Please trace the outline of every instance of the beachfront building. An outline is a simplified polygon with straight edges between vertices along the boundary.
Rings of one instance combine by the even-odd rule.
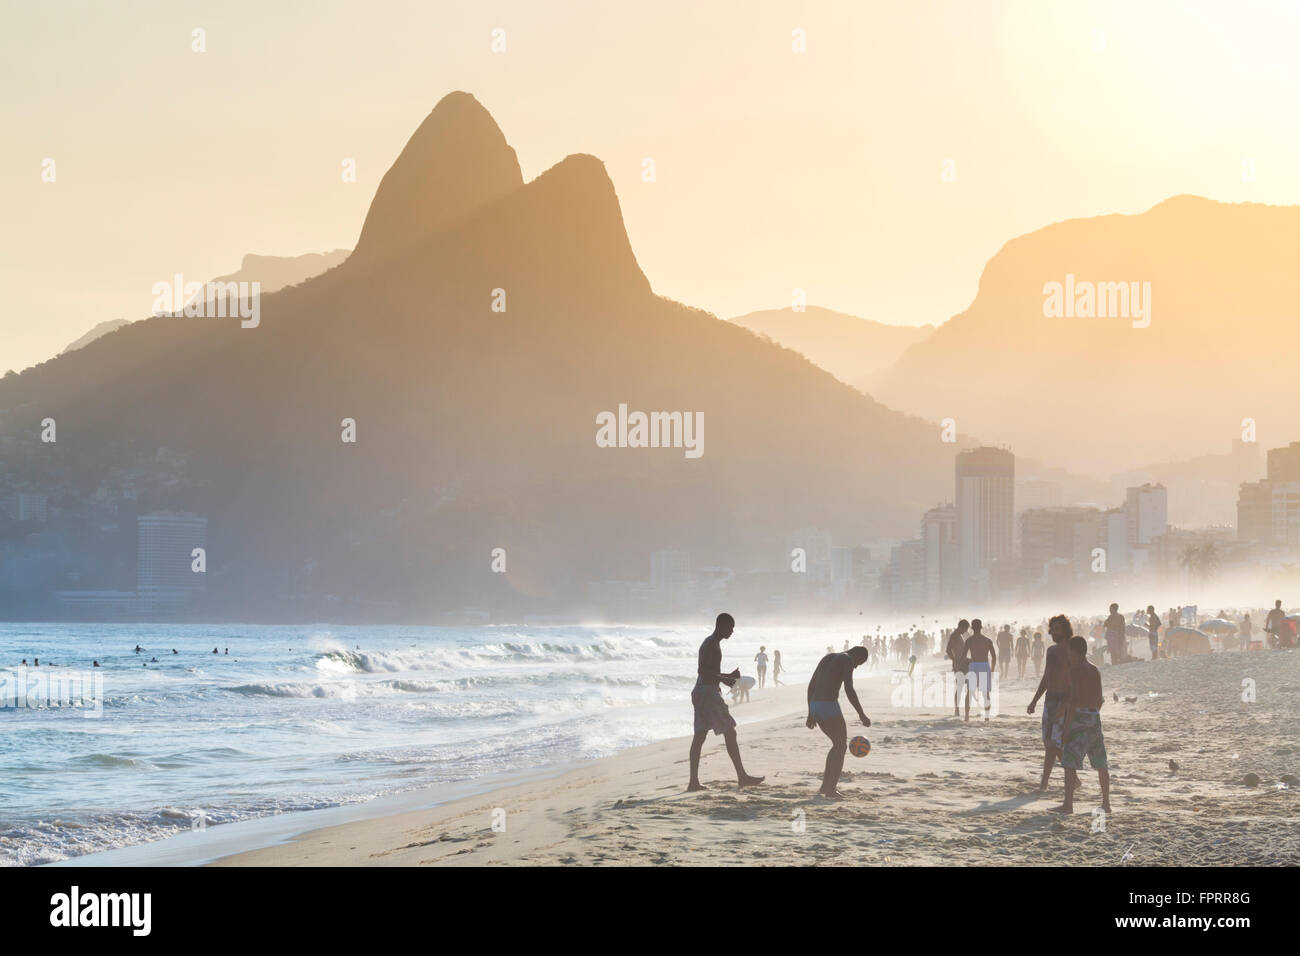
[[[1270,484],[1270,509],[1271,541],[1290,549],[1300,547],[1300,481],[1289,481]]]
[[[955,508],[961,593],[964,598],[977,600],[989,597],[990,572],[994,565],[1011,561],[1014,544],[1014,513],[1015,457],[1010,450],[986,446],[958,452],[955,467]]]
[[[931,509],[924,514],[921,521],[920,538],[923,550],[924,576],[924,607],[934,607],[947,606],[958,598],[958,574],[959,554],[956,510],[953,504],[944,504]]]
[[[1246,544],[1268,542],[1272,540],[1272,490],[1270,482],[1266,480],[1240,484],[1237,506],[1237,540]]]
[[[137,517],[137,590],[140,611],[145,614],[166,613],[185,608],[204,588],[205,574],[193,571],[194,548],[206,548],[207,519],[188,512],[155,512]]]
[[[1168,526],[1168,508],[1167,489],[1161,484],[1149,484],[1127,488],[1124,510],[1128,546],[1135,548],[1150,546],[1155,539],[1166,533]]]
[[[18,493],[9,497],[5,505],[5,511],[12,521],[19,522],[45,523],[47,519],[47,500],[45,495],[26,493]]]
[[[1293,442],[1285,447],[1271,449],[1266,453],[1267,471],[1264,480],[1240,484],[1238,493],[1236,538],[1240,543],[1294,549],[1300,546],[1300,442]]]
[[[1267,479],[1271,482],[1282,483],[1300,481],[1300,442],[1291,442],[1288,446],[1269,450],[1266,457],[1267,465]]]

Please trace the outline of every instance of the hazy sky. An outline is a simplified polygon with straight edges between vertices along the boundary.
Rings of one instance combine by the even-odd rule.
[[[0,9],[0,82],[4,134],[0,160],[0,370],[41,362],[101,320],[148,314],[153,283],[179,272],[194,281],[233,271],[245,252],[286,255],[353,246],[378,180],[435,102],[452,89],[471,91],[497,119],[529,180],[573,152],[590,152],[603,159],[619,194],[633,248],[655,291],[726,317],[789,304],[793,287],[805,288],[809,302],[896,324],[940,323],[970,303],[983,265],[1005,241],[1058,219],[1143,210],[1171,195],[1190,192],[1226,201],[1300,202],[1300,4],[1026,0],[933,2],[697,0],[651,2],[262,0],[6,3]],[[341,182],[343,158],[357,159],[358,183]],[[206,53],[191,52],[193,29],[206,30]],[[492,29],[505,29],[506,52],[491,52]],[[807,53],[792,52],[793,29],[806,30]],[[641,181],[645,157],[656,160],[657,183]],[[45,158],[54,158],[57,180],[40,181]],[[943,182],[944,160],[953,159],[956,182]]]

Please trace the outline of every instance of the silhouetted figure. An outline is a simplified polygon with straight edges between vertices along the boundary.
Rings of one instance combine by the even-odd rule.
[[[98,667],[100,666],[97,660],[93,660],[92,663],[92,667]]]
[[[1126,623],[1124,617],[1118,611],[1118,604],[1112,603],[1109,607],[1109,615],[1105,621],[1105,637],[1110,655],[1111,664],[1117,664],[1123,662],[1127,656],[1123,650],[1126,643],[1125,631]]]
[[[1042,719],[1042,735],[1045,751],[1044,763],[1039,789],[1046,791],[1052,767],[1060,755],[1062,743],[1063,712],[1070,686],[1070,671],[1066,644],[1073,635],[1072,625],[1064,615],[1057,615],[1049,620],[1049,631],[1053,644],[1046,649],[1046,667],[1038,688],[1027,709],[1027,713],[1033,714],[1039,698],[1046,694]]]
[[[134,649],[134,652],[138,654],[142,652],[143,648],[139,645],[137,644]]]
[[[1009,625],[1004,624],[997,634],[996,646],[1001,662],[1001,677],[1005,679],[1009,676],[1009,670],[1014,641]]]
[[[1269,611],[1265,621],[1264,632],[1270,635],[1270,644],[1274,647],[1279,646],[1283,623],[1285,619],[1285,613],[1282,608],[1282,601],[1278,598],[1273,609]]]
[[[1148,631],[1148,636],[1151,660],[1156,660],[1159,656],[1159,630],[1161,622],[1156,613],[1153,605],[1148,605],[1146,612],[1146,624]]]
[[[727,751],[733,763],[740,788],[761,783],[764,777],[747,775],[741,759],[736,733],[736,723],[730,714],[719,688],[719,682],[733,687],[741,675],[738,668],[727,674],[721,673],[721,641],[730,637],[735,627],[734,617],[724,612],[718,615],[713,633],[703,641],[699,649],[697,682],[691,694],[694,711],[694,734],[689,753],[690,778],[687,790],[692,791],[706,789],[698,780],[698,769],[703,744],[710,730],[724,737]]]
[[[173,656],[178,654],[178,651],[175,649],[172,649]]]
[[[829,799],[837,799],[843,796],[836,790],[847,747],[847,725],[837,700],[841,686],[864,726],[869,727],[870,721],[863,711],[852,684],[852,671],[869,659],[866,647],[851,647],[847,652],[827,654],[818,664],[808,685],[808,707],[807,728],[820,728],[831,740],[831,747],[827,755],[822,784],[819,794]]]
[[[971,634],[966,643],[966,654],[969,659],[967,681],[971,690],[978,692],[982,695],[985,713],[985,721],[989,722],[992,704],[991,698],[992,684],[997,658],[997,652],[992,640],[982,633],[982,623],[979,618],[971,621]],[[965,720],[969,721],[970,691],[968,691],[965,714]]]
[[[765,683],[768,657],[765,651],[765,646],[760,646],[760,652],[756,654],[754,659],[757,669],[757,685],[760,690],[765,687]]]
[[[945,650],[946,656],[951,660],[954,685],[954,716],[961,716],[960,703],[961,691],[966,688],[967,696],[966,709],[969,713],[969,688],[967,682],[969,662],[966,652],[966,633],[970,626],[969,621],[962,619],[954,631],[949,636]]]
[[[218,655],[219,653],[218,648],[214,647],[214,648],[212,652],[213,655]]]
[[[1239,651],[1246,651],[1253,636],[1253,623],[1252,625],[1250,614],[1246,612],[1239,626]]]
[[[1017,679],[1023,679],[1025,675],[1025,669],[1030,653],[1030,642],[1027,628],[1022,628],[1015,645],[1015,656],[1017,664]]]
[[[774,648],[773,655],[773,676],[774,686],[783,686],[779,678],[782,672],[782,667],[780,651]]]
[[[1068,814],[1073,813],[1073,792],[1078,786],[1078,772],[1086,755],[1092,768],[1098,772],[1103,811],[1110,813],[1108,760],[1100,719],[1100,710],[1105,702],[1099,670],[1087,660],[1088,645],[1083,637],[1072,637],[1068,644],[1071,687],[1064,712],[1062,733],[1063,745],[1061,758],[1066,778],[1064,803],[1053,811]]]

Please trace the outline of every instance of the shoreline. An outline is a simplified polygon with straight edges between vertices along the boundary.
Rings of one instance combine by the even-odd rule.
[[[883,673],[857,683],[872,729],[863,731],[852,718],[849,733],[867,735],[874,746],[867,758],[846,757],[840,802],[816,797],[827,744],[822,733],[804,728],[803,684],[756,698],[738,732],[747,771],[768,777],[762,786],[738,791],[720,738],[710,735],[700,767],[706,792],[685,793],[688,738],[674,738],[620,752],[540,781],[516,783],[438,806],[311,830],[279,845],[232,854],[213,862],[217,866],[492,865],[1205,865],[1300,865],[1300,787],[1283,783],[1300,772],[1300,747],[1290,730],[1300,708],[1300,657],[1291,651],[1133,662],[1103,669],[1103,719],[1110,756],[1112,813],[1099,817],[1097,775],[1085,766],[1073,817],[1049,812],[1062,798],[1063,774],[1055,768],[1047,793],[1037,791],[1042,756],[1039,716],[1024,713],[1038,680],[1009,680],[1000,691],[1000,714],[985,724],[974,710],[970,724],[952,716],[950,705],[894,707],[902,690]],[[1253,680],[1256,700],[1243,700],[1244,679]],[[1262,778],[1254,788],[1241,782],[1248,771]]]
[[[540,783],[645,747],[654,747],[667,741],[656,741],[603,757],[564,761],[528,770],[510,771],[393,793],[354,803],[267,815],[214,826],[205,830],[175,833],[160,839],[102,850],[40,865],[46,867],[157,866],[208,866],[245,854],[279,847],[322,829],[353,825],[378,818],[425,813],[515,787]],[[735,713],[741,727],[746,726],[771,707],[771,698],[759,699],[738,706]]]

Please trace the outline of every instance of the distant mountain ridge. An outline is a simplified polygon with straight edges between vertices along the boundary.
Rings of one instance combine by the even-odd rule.
[[[262,293],[267,294],[316,276],[341,263],[349,256],[349,250],[336,250],[325,253],[310,253],[297,256],[277,256],[246,254],[236,272],[209,280],[213,283],[242,282],[257,282]],[[59,355],[84,347],[99,338],[128,324],[130,320],[116,319],[101,322],[62,350]]]
[[[242,258],[240,267],[236,272],[214,278],[210,282],[258,282],[263,295],[268,294],[317,276],[342,263],[348,258],[351,251],[344,249],[320,253],[309,253],[296,256],[280,256],[247,254]]]
[[[87,332],[61,350],[60,355],[69,352],[74,351],[87,345],[91,342],[128,324],[129,320],[123,319],[101,321]]]
[[[874,375],[891,364],[909,347],[925,338],[934,331],[934,326],[901,326],[882,323],[815,306],[808,306],[804,311],[796,312],[791,308],[755,312],[733,318],[732,322],[800,353],[847,384],[863,390]]]
[[[1244,418],[1254,419],[1262,440],[1284,444],[1300,436],[1300,404],[1291,397],[1285,359],[1300,343],[1300,312],[1294,291],[1295,262],[1300,258],[1300,206],[1219,203],[1192,196],[1177,196],[1136,215],[1111,215],[1056,223],[1008,242],[986,266],[974,302],[868,382],[873,394],[888,404],[928,418],[955,417],[959,429],[1034,457],[1098,476],[1131,470],[1142,462],[1184,459],[1216,449],[1241,436]],[[1045,315],[1049,282],[1101,288],[1102,282],[1150,285],[1152,315],[1145,329],[1128,317],[1064,318]]]

